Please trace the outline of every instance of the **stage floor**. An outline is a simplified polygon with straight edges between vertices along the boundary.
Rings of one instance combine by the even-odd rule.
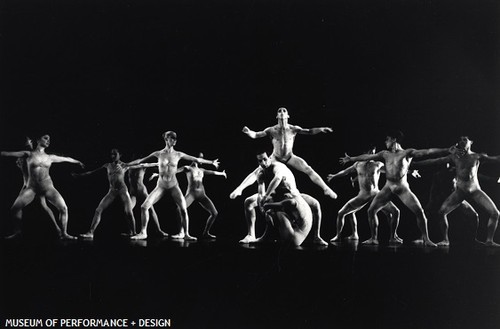
[[[241,245],[234,241],[222,241],[185,243],[164,239],[132,242],[119,237],[108,240],[82,241],[34,240],[2,241],[1,273],[2,316],[8,318],[87,318],[170,319],[172,328],[396,328],[415,329],[500,328],[500,249],[470,244],[460,244],[445,248],[428,248],[407,244],[396,247],[385,245],[371,247],[346,242],[326,247],[308,245],[298,248],[284,247],[276,243],[256,245]]]

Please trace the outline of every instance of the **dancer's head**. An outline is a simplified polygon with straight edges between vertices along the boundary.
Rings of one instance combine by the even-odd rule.
[[[44,134],[46,135],[43,135],[37,139],[37,145],[45,148],[49,147],[50,143],[50,136],[48,134]]]
[[[259,164],[260,167],[264,169],[269,167],[271,164],[271,160],[267,154],[266,152],[261,152],[257,154],[257,160]]]
[[[163,133],[163,135],[162,135],[166,143],[170,146],[174,146],[176,143],[177,139],[177,135],[175,132],[171,131],[166,131],[168,132]]]
[[[277,110],[277,114],[276,118],[279,119],[288,119],[289,117],[289,115],[287,109],[283,107],[281,107]]]
[[[470,150],[473,143],[473,141],[468,138],[470,137],[466,136],[461,136],[457,145],[460,148],[467,151]]]
[[[111,157],[112,161],[119,161],[121,156],[121,154],[119,150],[115,148],[114,147],[111,151]]]
[[[204,159],[204,155],[201,151],[198,155],[198,158]],[[198,164],[198,162],[194,161],[191,163],[191,166],[197,166]]]
[[[386,148],[390,148],[396,143],[402,144],[404,138],[404,134],[401,131],[397,130],[393,130],[388,133],[385,142]]]

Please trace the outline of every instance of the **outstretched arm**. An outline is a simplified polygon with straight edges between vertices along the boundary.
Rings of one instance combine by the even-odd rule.
[[[354,164],[349,167],[334,174],[329,174],[327,177],[327,181],[329,182],[333,179],[339,177],[347,176],[348,175],[356,172],[355,165],[356,164]]]
[[[482,153],[484,154],[480,154],[480,160],[486,162],[500,162],[500,155],[494,156],[490,156],[486,154]]]
[[[334,130],[330,127],[326,127],[308,128],[303,128],[299,126],[294,126],[294,130],[299,134],[310,135],[315,135],[321,133],[329,133],[333,131]]]
[[[224,176],[222,177],[227,178],[227,174],[226,174],[225,170],[221,171],[222,172],[218,171],[215,171],[202,169],[205,174],[213,175],[218,176]]]
[[[102,166],[97,168],[93,170],[81,173],[72,173],[70,174],[74,177],[78,177],[87,176],[92,174],[102,169],[106,168],[106,165],[104,165]]]
[[[13,157],[20,158],[24,157],[28,157],[30,155],[30,151],[22,151],[12,152],[2,151],[0,155],[2,156]]]
[[[244,128],[243,126],[242,132],[249,136],[249,137],[253,139],[265,137],[267,136],[270,128],[266,128],[265,130],[256,132],[251,130],[246,126]]]
[[[382,161],[384,160],[383,155],[384,150],[375,154],[364,154],[352,157],[347,155],[347,153],[346,152],[345,157],[341,157],[339,161],[342,164],[346,164],[351,162],[375,160]]]
[[[179,152],[181,156],[181,158],[185,160],[192,161],[196,162],[200,164],[207,164],[212,165],[216,168],[218,168],[219,164],[219,160],[218,159],[212,160],[207,160],[203,158],[198,158],[190,155],[184,154],[186,153]]]
[[[434,159],[431,159],[413,162],[410,165],[410,169],[414,169],[432,165],[450,163],[451,161],[451,159],[447,156],[445,157],[438,158]]]
[[[254,171],[250,173],[230,195],[230,199],[234,199],[242,194],[243,190],[255,183],[257,179],[257,175],[260,170],[260,167],[257,167]]]
[[[158,156],[158,151],[156,151],[143,158],[134,160],[126,164],[129,166],[132,165],[135,165],[143,162],[148,159],[155,157],[156,159]]]
[[[456,151],[456,146],[453,146],[449,148],[434,148],[417,150],[415,149],[409,149],[409,156],[417,158],[419,157],[432,156],[436,156],[448,154],[452,153]]]
[[[84,164],[80,161],[69,157],[54,155],[50,155],[50,158],[53,163],[60,163],[65,162],[72,163],[80,165],[80,167],[84,168]]]
[[[159,165],[156,163],[143,163],[134,165],[130,165],[130,163],[123,165],[123,168],[130,169],[134,169],[147,168],[156,167]]]

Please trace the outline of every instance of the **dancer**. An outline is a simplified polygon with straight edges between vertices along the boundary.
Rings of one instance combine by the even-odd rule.
[[[135,207],[138,199],[142,202],[149,196],[148,192],[146,187],[144,183],[144,177],[146,168],[141,167],[137,168],[134,166],[128,167],[127,176],[129,187],[129,191],[131,202],[132,211]],[[161,229],[158,217],[156,212],[153,206],[149,209],[153,222],[155,225],[159,235],[163,237],[168,237],[168,234]]]
[[[257,202],[264,213],[266,217],[266,229],[261,239],[265,238],[268,231],[269,225],[277,224],[279,233],[282,240],[286,242],[290,242],[295,245],[301,245],[311,230],[312,224],[312,213],[310,207],[302,197],[296,186],[294,177],[286,166],[277,162],[272,162],[265,152],[256,156],[262,169],[257,176],[258,188],[258,193]]]
[[[57,222],[53,212],[51,208],[47,204],[45,196],[39,195],[38,198],[43,210],[47,213],[57,232],[57,235],[60,237],[62,232]],[[28,185],[29,176],[26,158],[17,158],[16,163],[17,167],[21,170],[23,177],[23,186],[19,194],[20,195],[24,189],[26,189]],[[26,137],[25,145],[27,150],[32,151],[34,150],[33,141],[28,137]]]
[[[190,166],[184,166],[179,168],[178,173],[186,172],[188,183],[185,197],[187,209],[196,200],[209,214],[202,236],[207,239],[215,239],[216,237],[209,232],[218,214],[218,212],[210,198],[206,195],[203,183],[204,175],[213,175],[227,177],[225,170],[221,172],[203,169],[199,167],[197,162],[193,161]],[[184,230],[181,225],[181,230],[179,234],[181,235],[185,234]],[[202,159],[204,158],[203,153],[200,153],[198,158]]]
[[[196,238],[189,235],[188,226],[189,228],[189,219],[186,205],[186,201],[178,185],[176,176],[179,160],[195,161],[204,164],[210,164],[217,168],[219,164],[218,159],[212,161],[194,157],[174,149],[177,139],[177,134],[172,131],[166,131],[162,136],[165,142],[165,148],[154,152],[144,158],[135,160],[128,164],[133,165],[141,163],[150,158],[158,158],[159,179],[156,187],[149,195],[141,206],[141,231],[136,235],[132,236],[132,239],[147,239],[147,227],[149,220],[149,210],[166,192],[172,197],[178,208],[181,216],[181,230],[179,234],[172,236],[173,239],[196,240]]]
[[[300,194],[296,195],[289,193],[285,193],[281,201],[277,201],[265,202],[263,205],[263,210],[266,211],[266,216],[273,220],[271,223],[277,222],[278,229],[281,239],[286,242],[288,241],[297,246],[301,245],[311,230],[312,222],[312,213],[310,207]]]
[[[305,129],[288,123],[289,115],[286,108],[280,107],[277,112],[277,117],[278,123],[261,131],[256,132],[251,130],[247,127],[243,127],[242,131],[252,139],[260,138],[268,136],[272,139],[273,148],[272,159],[279,161],[287,165],[308,175],[312,182],[321,187],[324,192],[324,194],[336,200],[337,195],[307,163],[305,160],[293,153],[293,147],[296,134],[314,135],[320,133],[325,133],[332,132],[332,128],[325,127]]]
[[[335,174],[329,174],[327,178],[328,182],[337,177],[345,176],[353,173],[357,173],[357,179],[359,187],[359,191],[358,195],[347,202],[340,210],[337,217],[337,233],[329,242],[336,242],[340,241],[340,235],[343,228],[345,216],[349,216],[352,229],[352,234],[347,238],[350,240],[358,240],[357,223],[355,213],[361,209],[368,203],[372,201],[375,196],[380,191],[378,185],[380,175],[384,170],[384,164],[379,161],[368,160],[370,161],[360,161],[356,162],[350,167]],[[380,209],[388,218],[391,232],[389,242],[396,244],[401,244],[403,240],[399,238],[396,231],[399,223],[400,210],[390,201]],[[365,154],[375,154],[376,149],[374,147]]]
[[[14,233],[10,237],[16,237],[21,233],[20,224],[22,217],[22,210],[33,201],[36,196],[45,197],[49,202],[55,206],[59,213],[59,220],[61,232],[60,238],[67,239],[76,239],[67,233],[68,213],[68,209],[64,200],[60,194],[55,188],[49,173],[50,168],[53,163],[58,163],[67,162],[77,164],[83,168],[84,166],[82,162],[69,157],[48,154],[44,151],[50,146],[50,135],[44,135],[37,139],[35,150],[30,151],[6,152],[2,150],[1,156],[13,157],[26,160],[28,176],[27,186],[20,193],[16,199],[11,209],[12,215],[15,221]]]
[[[112,202],[117,198],[121,200],[123,204],[125,214],[128,220],[129,228],[128,234],[131,236],[135,234],[135,219],[132,210],[132,206],[128,190],[124,180],[125,172],[131,168],[143,168],[156,166],[156,164],[141,164],[133,166],[129,166],[120,160],[121,154],[118,149],[111,149],[111,158],[112,162],[107,163],[96,169],[82,173],[72,173],[74,177],[88,176],[102,169],[106,169],[109,186],[109,191],[102,199],[97,207],[89,230],[85,233],[79,236],[86,239],[93,239],[95,231],[97,228],[101,220],[101,216],[104,210],[109,207]]]
[[[487,235],[485,245],[499,247],[500,245],[493,241],[494,235],[498,224],[499,210],[487,194],[481,189],[478,179],[478,169],[481,162],[491,161],[500,162],[500,156],[489,156],[485,154],[476,153],[471,150],[473,142],[466,136],[461,136],[457,145],[458,149],[463,151],[452,154],[432,161],[434,163],[448,163],[453,165],[456,169],[456,189],[448,197],[441,206],[439,210],[440,220],[442,231],[444,238],[437,244],[441,246],[449,246],[449,241],[448,230],[449,226],[447,216],[454,210],[461,205],[464,200],[473,202],[488,214]]]
[[[438,149],[438,148],[419,150],[413,149],[403,149],[401,145],[403,134],[399,131],[388,134],[384,143],[389,151],[382,151],[375,154],[368,154],[351,157],[347,155],[339,159],[341,164],[358,161],[367,161],[371,160],[384,162],[386,173],[386,184],[372,201],[368,210],[368,216],[371,232],[371,238],[364,243],[369,244],[378,244],[378,220],[377,213],[389,202],[391,197],[395,194],[415,215],[417,220],[417,224],[422,236],[422,240],[417,241],[423,243],[427,246],[437,246],[430,239],[428,235],[427,220],[421,205],[417,198],[410,189],[407,179],[407,175],[410,164],[413,158],[417,158],[425,156],[438,155],[451,151],[448,149]]]
[[[230,194],[230,198],[234,199],[240,195],[244,189],[257,181],[257,177],[264,169],[275,165],[280,168],[280,173],[292,188],[296,189],[295,178],[290,170],[280,162],[274,161],[268,157],[267,153],[264,152],[257,155],[258,159],[260,158],[263,160],[259,160],[259,165],[252,173],[248,175],[240,185]],[[258,206],[258,193],[246,198],[244,204],[245,215],[247,226],[247,235],[238,242],[243,243],[250,243],[261,242],[265,236],[265,233],[261,238],[256,238],[255,230],[256,212],[255,210]],[[313,244],[328,245],[320,236],[320,232],[322,215],[320,204],[316,199],[304,193],[301,193],[302,198],[304,199],[311,209],[313,217],[312,238]]]

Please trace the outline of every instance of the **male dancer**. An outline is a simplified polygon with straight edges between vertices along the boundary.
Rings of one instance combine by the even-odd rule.
[[[257,155],[258,162],[262,170],[257,174],[258,190],[257,202],[265,213],[266,217],[266,229],[262,238],[265,237],[268,231],[268,226],[276,222],[282,240],[290,242],[298,246],[303,242],[311,230],[312,224],[312,213],[310,207],[302,197],[296,186],[294,177],[290,170],[284,165],[278,162],[273,162],[265,152]],[[266,190],[266,182],[268,184]]]
[[[355,213],[367,204],[372,201],[375,196],[379,191],[378,184],[381,172],[384,170],[384,164],[379,161],[368,160],[370,161],[359,161],[347,168],[335,174],[329,174],[326,181],[330,182],[334,178],[348,175],[352,173],[357,173],[357,178],[359,187],[359,191],[358,195],[347,202],[338,213],[337,220],[337,233],[329,242],[336,242],[340,241],[340,235],[343,228],[345,216],[349,215],[352,228],[352,234],[347,238],[350,240],[358,240],[357,223]],[[400,210],[390,201],[380,210],[388,217],[391,231],[389,242],[399,244],[403,242],[398,236],[396,231],[399,223]],[[373,146],[366,154],[375,154],[376,149]]]
[[[403,203],[416,215],[417,223],[422,235],[422,242],[427,246],[437,246],[430,239],[428,235],[427,220],[421,205],[417,198],[410,189],[407,179],[408,169],[412,159],[426,156],[437,155],[451,151],[448,149],[440,149],[436,148],[419,150],[413,149],[403,149],[401,145],[403,134],[398,131],[387,135],[385,142],[388,151],[382,151],[375,154],[368,154],[351,157],[347,155],[344,157],[340,158],[340,163],[345,164],[350,162],[375,160],[384,162],[386,170],[386,184],[373,200],[368,210],[368,216],[371,232],[371,238],[364,243],[369,244],[378,244],[378,219],[377,214],[390,200],[393,195],[398,196]]]
[[[149,210],[166,192],[172,197],[178,208],[181,215],[181,231],[179,234],[172,236],[173,239],[196,240],[196,238],[189,235],[189,219],[187,211],[186,201],[178,185],[176,176],[179,160],[195,161],[204,164],[210,164],[217,168],[219,164],[218,159],[214,160],[207,160],[191,156],[179,151],[175,150],[174,147],[177,141],[177,134],[172,131],[166,131],[162,136],[165,142],[165,148],[154,152],[144,158],[135,160],[129,163],[129,165],[135,165],[153,157],[158,159],[159,178],[156,187],[149,195],[141,206],[141,231],[136,235],[132,236],[132,239],[147,239],[147,227],[149,219]]]
[[[143,168],[156,166],[156,164],[141,164],[133,166],[128,166],[120,160],[121,155],[118,149],[111,149],[111,158],[112,162],[107,163],[96,169],[82,173],[73,173],[73,177],[88,176],[102,169],[106,169],[109,186],[109,191],[102,199],[97,207],[89,230],[85,234],[80,234],[80,237],[87,239],[93,239],[95,230],[96,230],[101,220],[101,216],[104,210],[118,197],[123,203],[125,215],[128,219],[129,227],[129,235],[131,236],[135,234],[135,219],[132,210],[132,206],[128,190],[124,180],[125,172],[131,168]]]
[[[55,206],[59,213],[59,222],[61,225],[61,233],[60,238],[67,239],[76,239],[67,233],[68,213],[68,209],[64,200],[60,194],[55,188],[49,173],[50,168],[53,163],[58,163],[67,162],[77,164],[83,168],[84,166],[82,162],[69,157],[48,154],[44,151],[50,146],[50,135],[44,135],[37,140],[37,144],[34,150],[30,151],[6,152],[2,151],[0,156],[6,156],[25,159],[29,173],[27,187],[20,192],[11,209],[12,214],[16,222],[16,227],[13,234],[9,237],[15,237],[21,233],[20,226],[20,222],[22,219],[22,210],[33,201],[36,196],[42,196]]]
[[[280,173],[291,186],[296,189],[295,179],[292,172],[285,166],[282,163],[275,161],[268,157],[266,151],[258,155],[266,161],[259,161],[259,165],[252,173],[248,175],[240,185],[230,194],[230,198],[234,199],[240,195],[245,188],[253,184],[257,179],[257,177],[263,169],[268,167],[272,164],[276,164],[277,167],[281,168]],[[262,241],[262,237],[256,239],[255,230],[256,213],[255,209],[258,205],[258,193],[246,198],[244,202],[245,216],[247,224],[247,234],[243,239],[238,242],[242,243],[250,243]],[[327,244],[320,236],[321,222],[322,216],[320,204],[316,199],[304,193],[301,193],[302,198],[305,200],[311,209],[313,216],[313,226],[312,231],[314,244],[327,245]]]
[[[307,163],[307,162],[293,153],[293,146],[296,134],[314,135],[320,133],[332,132],[332,128],[325,127],[305,129],[288,123],[289,116],[286,108],[282,107],[278,109],[277,116],[278,123],[261,131],[256,132],[251,130],[247,127],[243,127],[242,131],[253,139],[269,136],[272,140],[273,148],[273,152],[271,158],[287,165],[308,175],[312,182],[321,187],[324,192],[324,194],[336,200],[337,195]]]
[[[485,243],[488,246],[493,246],[498,247],[500,244],[495,243],[493,240],[498,223],[499,215],[499,210],[487,194],[481,189],[478,179],[478,169],[481,161],[491,161],[500,162],[500,156],[489,156],[485,154],[479,154],[472,151],[471,147],[474,142],[465,136],[461,136],[457,146],[463,152],[456,152],[445,157],[433,160],[434,163],[448,163],[453,164],[456,169],[456,188],[440,207],[439,212],[444,239],[437,244],[445,247],[449,245],[448,227],[449,227],[447,215],[463,203],[464,200],[474,202],[483,210],[488,213],[489,217],[487,228],[487,235]]]

